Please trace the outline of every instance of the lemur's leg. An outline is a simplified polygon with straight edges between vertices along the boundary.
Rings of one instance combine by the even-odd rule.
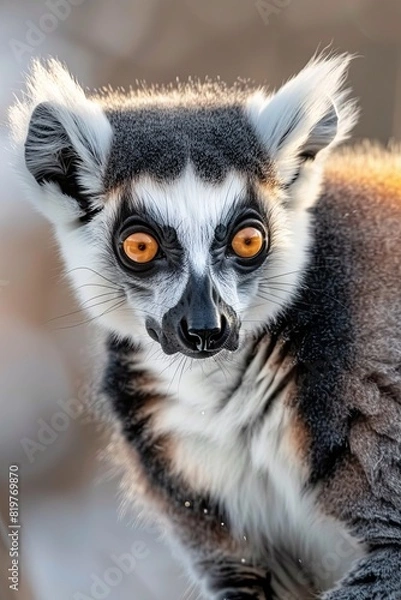
[[[401,545],[395,546],[389,545],[373,551],[366,557],[359,561],[348,576],[343,580],[338,588],[325,594],[323,600],[401,600]]]
[[[201,588],[207,600],[273,600],[275,596],[270,585],[270,573],[267,564],[256,564],[252,558],[252,550],[246,538],[240,538],[234,535],[227,518],[222,515],[218,507],[204,498],[191,498],[183,503],[179,491],[171,489],[172,494],[164,511],[164,521],[167,525],[170,540],[177,543],[198,584]]]
[[[237,559],[229,558],[216,552],[207,558],[201,559],[196,562],[194,566],[203,584],[208,598],[212,600],[245,600],[249,599],[264,600],[273,600],[273,595],[269,583],[269,579],[263,571],[255,567],[244,565]]]
[[[180,547],[190,567],[207,600],[274,600],[275,596],[270,586],[270,574],[266,565],[255,565],[252,561],[249,548],[231,534],[229,525],[224,522],[224,528],[220,527],[222,516],[209,514],[206,519],[201,517],[196,507],[181,510],[181,506],[177,505],[168,509],[169,528],[172,532],[171,538],[177,540]]]

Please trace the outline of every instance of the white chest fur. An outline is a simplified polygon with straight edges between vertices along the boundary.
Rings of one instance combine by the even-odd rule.
[[[274,352],[266,365],[263,361],[264,349],[263,343],[239,386],[227,401],[223,401],[225,393],[238,374],[238,367],[235,362],[226,362],[222,371],[216,364],[196,364],[190,369],[178,374],[179,366],[166,367],[164,359],[154,362],[153,369],[167,384],[172,399],[163,408],[156,421],[159,431],[174,434],[175,443],[175,467],[199,493],[206,491],[223,503],[236,533],[241,540],[246,535],[254,560],[269,561],[274,571],[273,584],[278,598],[295,599],[311,598],[311,585],[317,591],[328,589],[348,571],[353,560],[363,555],[363,549],[349,534],[343,524],[322,513],[316,503],[316,494],[303,490],[308,471],[297,457],[292,438],[292,413],[285,400],[286,388],[277,395],[273,404],[263,416],[255,419],[288,369],[288,365],[282,364],[277,369]]]

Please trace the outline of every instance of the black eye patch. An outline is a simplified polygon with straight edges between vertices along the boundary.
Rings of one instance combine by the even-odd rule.
[[[236,214],[232,214],[230,220],[226,223],[221,223],[215,228],[214,239],[211,249],[214,265],[225,263],[242,271],[249,271],[255,269],[263,263],[267,256],[270,246],[270,238],[268,228],[265,222],[266,220],[259,211],[249,207],[242,207]],[[249,258],[242,258],[237,255],[233,251],[231,244],[236,233],[245,228],[253,228],[261,232],[264,241],[261,250],[256,255]]]
[[[131,207],[126,206],[125,209],[121,207],[114,226],[112,244],[120,266],[134,275],[148,275],[167,267],[177,267],[182,264],[183,256],[183,249],[178,240],[176,231],[173,227],[161,225],[149,216],[144,209],[134,212]],[[158,251],[153,260],[143,263],[136,263],[128,260],[124,248],[124,241],[127,237],[136,232],[142,232],[151,236],[158,243]]]

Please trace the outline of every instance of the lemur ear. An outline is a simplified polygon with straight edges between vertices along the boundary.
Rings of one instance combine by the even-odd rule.
[[[249,99],[247,109],[250,118],[276,167],[279,178],[283,185],[288,185],[295,181],[305,160],[323,156],[330,149],[346,138],[356,121],[357,111],[354,102],[348,100],[348,92],[343,87],[350,59],[347,54],[335,57],[314,59],[295,77],[289,81],[273,95],[268,97],[262,92],[258,92]]]
[[[31,188],[35,186],[42,194],[34,194],[37,207],[51,220],[56,222],[87,219],[101,207],[102,176],[111,140],[111,126],[99,105],[86,97],[84,92],[63,67],[56,61],[51,61],[43,65],[35,62],[28,83],[28,92],[25,98],[11,109],[10,119],[17,155],[36,182],[30,180]]]
[[[35,107],[30,122],[27,137],[25,143],[25,162],[28,170],[40,186],[49,183],[57,184],[62,193],[74,198],[83,211],[89,208],[91,200],[83,180],[85,170],[90,163],[96,171],[99,167],[99,159],[96,154],[96,148],[91,148],[90,141],[84,138],[82,131],[84,127],[73,114],[68,114],[66,110],[48,103],[41,103]],[[60,110],[64,111],[61,117]]]

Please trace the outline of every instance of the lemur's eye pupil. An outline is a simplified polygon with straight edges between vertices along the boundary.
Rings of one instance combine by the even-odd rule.
[[[123,243],[123,249],[127,257],[134,262],[144,264],[152,261],[157,255],[159,248],[158,242],[156,240],[153,236],[145,232],[135,232],[128,236]]]
[[[246,227],[237,232],[232,239],[231,244],[232,249],[237,256],[241,258],[254,258],[260,253],[264,245],[264,235],[257,227]]]

